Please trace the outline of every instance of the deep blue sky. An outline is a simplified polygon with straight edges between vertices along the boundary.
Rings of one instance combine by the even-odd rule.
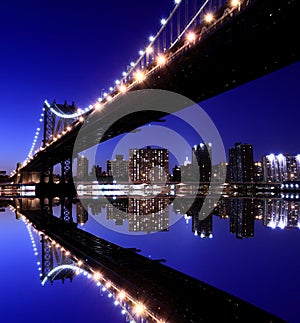
[[[121,74],[129,63],[137,58],[139,50],[147,45],[149,35],[156,33],[160,25],[160,19],[167,16],[174,5],[172,0],[147,2],[132,0],[124,2],[108,1],[73,1],[66,0],[49,2],[33,1],[2,1],[0,8],[0,33],[1,39],[0,64],[0,91],[1,125],[0,130],[1,150],[0,169],[13,170],[17,161],[23,161],[29,151],[38,122],[44,99],[70,102],[74,100],[77,105],[86,107],[99,97],[102,89],[107,90]],[[256,159],[270,152],[283,152],[296,153],[300,152],[298,141],[298,122],[300,115],[299,105],[300,93],[300,64],[298,63],[234,90],[202,103],[202,107],[207,111],[220,131],[227,150],[236,140],[254,144]]]

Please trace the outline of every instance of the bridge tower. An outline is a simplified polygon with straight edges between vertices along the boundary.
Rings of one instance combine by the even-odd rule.
[[[44,148],[48,146],[55,138],[59,138],[68,128],[71,124],[75,121],[76,117],[71,117],[78,111],[73,101],[69,106],[65,100],[64,104],[58,104],[55,100],[50,104],[45,100],[44,107],[44,126],[43,139],[42,144]],[[66,152],[65,156],[61,156],[60,164],[61,166],[61,178],[60,183],[65,184],[72,183],[72,152]],[[41,183],[53,183],[53,172],[54,162],[50,160],[45,160],[45,165],[42,171],[41,178]]]
[[[49,276],[49,273],[55,268],[62,265],[70,264],[74,263],[57,245],[52,243],[50,239],[44,235],[41,236],[42,254],[42,258],[41,275],[40,277],[42,282],[48,275],[48,279],[52,285],[54,280],[60,280],[64,283],[67,278],[71,283],[75,274],[73,270],[66,270],[60,271],[54,275]]]

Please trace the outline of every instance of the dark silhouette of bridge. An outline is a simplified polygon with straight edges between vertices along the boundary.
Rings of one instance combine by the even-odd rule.
[[[298,21],[299,3],[295,0],[286,1],[274,0],[246,0],[232,2],[222,1],[203,1],[202,6],[176,37],[168,34],[167,29],[176,15],[170,15],[170,20],[166,21],[157,36],[153,38],[149,46],[132,68],[109,94],[85,112],[80,114],[75,105],[61,104],[46,102],[44,106],[44,117],[43,146],[23,164],[19,166],[11,178],[15,183],[51,183],[54,164],[61,164],[61,181],[62,185],[72,182],[72,154],[76,137],[85,119],[92,114],[96,121],[114,118],[117,120],[101,138],[102,142],[116,136],[163,117],[166,113],[155,111],[143,111],[128,115],[119,120],[117,108],[110,111],[110,106],[128,92],[147,89],[158,89],[172,91],[183,95],[195,101],[199,102],[234,88],[299,60],[299,47],[295,39],[295,33],[298,29]],[[209,3],[214,17],[210,19],[203,15]],[[86,141],[86,145],[79,147],[83,150],[97,142]],[[176,7],[180,14],[180,0]],[[174,112],[183,107],[173,107]]]
[[[146,321],[197,322],[218,321],[221,315],[226,322],[246,322],[250,321],[265,322],[280,322],[280,319],[214,287],[181,273],[158,262],[146,258],[133,251],[120,247],[77,228],[72,219],[72,198],[75,193],[72,175],[72,156],[77,135],[88,117],[105,122],[112,119],[118,120],[100,137],[105,141],[150,122],[160,120],[167,113],[155,111],[143,111],[118,118],[119,112],[117,107],[126,93],[138,90],[154,89],[167,90],[183,95],[197,102],[210,98],[288,65],[298,61],[300,57],[299,47],[295,36],[298,26],[299,1],[295,0],[284,1],[280,0],[202,1],[185,23],[180,23],[187,12],[183,12],[186,0],[176,1],[176,5],[169,18],[162,22],[162,27],[156,36],[151,38],[149,46],[110,92],[85,111],[79,111],[75,104],[44,103],[44,125],[42,147],[35,153],[31,152],[23,164],[19,164],[10,178],[15,184],[37,184],[37,194],[43,195],[47,187],[68,194],[61,198],[61,215],[60,220],[52,215],[51,198],[43,197],[36,209],[23,207],[22,201],[16,202],[17,214],[25,216],[41,234],[63,247],[91,273],[97,273],[97,279],[115,292],[126,291],[126,299]],[[53,184],[53,167],[61,163],[61,176],[59,185]],[[97,143],[86,140],[79,148],[83,150]],[[174,22],[176,18],[179,29],[174,33]],[[207,16],[207,5],[214,15]],[[174,105],[173,112],[182,107]],[[44,243],[46,247],[49,241],[45,238]],[[120,110],[127,107],[119,105]],[[194,1],[188,1],[193,7]],[[97,124],[90,123],[91,128]]]
[[[142,318],[148,322],[217,322],[221,316],[224,322],[248,322],[250,318],[256,322],[284,322],[281,319],[261,309],[225,292],[162,264],[160,260],[152,260],[139,254],[137,249],[121,247],[78,228],[72,219],[72,202],[70,198],[67,204],[62,196],[61,217],[55,217],[49,207],[53,203],[52,199],[16,199],[10,202],[15,208],[17,218],[22,218],[39,233],[42,249],[41,279],[43,285],[47,280],[52,283],[56,280],[72,280],[77,270],[82,270],[92,275],[94,280],[110,291],[115,298],[120,300],[127,303],[126,309],[131,312],[131,317]],[[68,217],[66,217],[66,207],[68,211]],[[140,310],[137,316],[137,306]]]

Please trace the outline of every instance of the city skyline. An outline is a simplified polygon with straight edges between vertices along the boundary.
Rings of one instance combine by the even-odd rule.
[[[71,12],[66,4],[60,4],[57,11],[54,4],[40,7],[30,3],[12,8],[10,4],[4,4],[3,11],[7,13],[1,21],[2,30],[11,29],[12,37],[4,37],[6,51],[1,52],[1,60],[8,63],[1,74],[0,82],[3,92],[0,98],[0,105],[5,112],[0,133],[2,154],[6,157],[0,160],[0,168],[9,172],[15,169],[17,162],[24,160],[30,148],[36,129],[39,125],[39,116],[42,111],[43,102],[47,98],[62,103],[66,100],[70,104],[74,101],[78,107],[85,107],[94,102],[103,91],[107,91],[131,60],[137,59],[139,49],[145,46],[149,35],[154,33],[159,27],[161,17],[168,15],[172,6],[172,1],[157,6],[155,3],[147,4],[148,15],[142,19],[137,13],[145,7],[141,2],[131,1],[122,10],[114,8],[113,12],[118,19],[96,20],[99,10],[110,12],[113,4],[106,3],[98,4],[94,2],[91,7],[74,4]],[[219,131],[227,150],[235,141],[250,142],[256,147],[255,157],[275,151],[285,153],[296,154],[298,150],[296,125],[288,126],[288,121],[299,119],[300,113],[298,108],[300,63],[295,63],[263,77],[200,103],[201,107],[208,113]],[[117,34],[124,28],[124,23],[131,32],[131,37],[118,37],[110,42],[110,35]],[[57,22],[53,27],[41,22],[41,17],[47,13]],[[58,57],[54,52],[45,49],[53,45],[63,49]],[[275,111],[283,110],[288,114],[285,122]],[[73,47],[73,42],[79,45],[76,51],[72,51],[71,60],[68,49]],[[103,49],[100,42],[111,44]],[[120,49],[126,48],[120,57],[118,53]],[[80,28],[76,23],[79,16],[81,20]],[[18,141],[22,137],[22,144],[19,148]],[[34,28],[38,22],[40,29]],[[144,28],[134,28],[138,24]],[[94,41],[101,38],[101,42]]]
[[[0,283],[4,291],[0,309],[0,321],[61,322],[121,322],[248,321],[280,321],[299,322],[298,304],[300,287],[299,271],[300,187],[299,103],[300,99],[300,55],[296,35],[300,2],[296,0],[224,0],[108,1],[90,0],[86,2],[66,0],[46,2],[13,0],[0,5],[1,41],[0,105],[2,113],[0,132],[0,181],[13,171],[10,181],[0,184],[1,239],[0,246],[2,260]]]
[[[172,157],[173,165],[170,162],[168,149],[158,148],[155,146],[148,146],[140,149],[134,148],[129,148],[128,159],[125,159],[124,154],[116,154],[114,158],[105,162],[89,165],[89,159],[83,155],[77,156],[77,168],[76,179],[98,179],[102,176],[125,182],[128,180],[133,182],[137,181],[137,175],[133,175],[133,162],[129,162],[145,152],[147,157],[147,151],[166,151],[167,164],[165,166],[163,159],[156,161],[156,157],[153,165],[149,159],[146,166],[140,166],[144,173],[150,173],[152,168],[158,166],[164,168],[167,176],[176,177],[176,172],[179,172],[179,178],[183,173],[186,181],[197,178],[200,173],[199,182],[209,182],[211,179],[222,178],[227,182],[273,182],[296,181],[300,181],[300,154],[293,156],[287,153],[271,154],[261,156],[260,160],[254,160],[253,155],[254,148],[252,144],[236,142],[233,147],[228,149],[229,161],[216,164],[212,164],[210,157],[212,153],[212,147],[210,143],[206,144],[202,143],[191,147],[191,160],[187,155],[184,163],[179,164]],[[151,181],[150,177],[147,174],[147,181]],[[140,160],[146,159],[142,154]],[[103,165],[106,165],[106,172],[104,169]]]

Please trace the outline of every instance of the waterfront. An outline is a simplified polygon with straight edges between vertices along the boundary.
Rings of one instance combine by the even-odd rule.
[[[204,226],[208,232],[207,238],[201,238],[200,232],[195,236],[195,222],[192,217],[183,216],[165,231],[146,234],[126,234],[113,231],[104,224],[106,220],[115,223],[113,219],[107,220],[107,213],[110,203],[100,206],[95,200],[90,202],[88,221],[80,226],[84,230],[127,248],[138,248],[144,256],[154,259],[167,259],[165,264],[241,298],[290,322],[299,322],[296,306],[299,296],[300,280],[297,275],[297,255],[299,251],[299,231],[298,227],[299,201],[291,201],[279,199],[271,199],[267,197],[258,199],[242,198],[226,199],[227,211],[223,204],[212,218],[211,224]],[[114,305],[114,301],[109,298],[107,292],[100,297],[100,291],[94,282],[81,275],[74,277],[72,284],[67,279],[63,285],[61,281],[54,281],[53,285],[47,283],[42,288],[37,264],[38,260],[31,245],[30,238],[23,222],[15,220],[15,213],[7,209],[1,216],[2,226],[1,253],[6,260],[2,268],[1,282],[9,291],[6,301],[1,303],[3,317],[7,318],[6,322],[16,322],[18,317],[26,317],[36,323],[41,314],[46,322],[61,322],[67,318],[77,322],[87,319],[91,322],[96,321],[101,317],[101,322],[124,322],[120,307]],[[232,231],[233,217],[235,213],[241,220],[242,210],[248,220],[248,232],[244,231],[248,238],[243,238]],[[78,203],[73,205],[73,216],[82,222],[82,214],[86,214]],[[276,229],[272,223],[271,210],[277,210],[279,216]],[[54,214],[60,215],[59,200],[55,201],[53,209]],[[172,204],[167,211],[170,217],[174,216],[174,207]],[[44,317],[44,306],[53,309]],[[19,304],[15,311],[11,311],[12,304]],[[100,211],[92,214],[96,204]],[[30,203],[32,207],[38,200],[31,199]],[[229,214],[220,214],[220,210]],[[279,225],[286,222],[285,226]],[[37,243],[38,253],[40,248]],[[127,226],[127,221],[123,222]]]

